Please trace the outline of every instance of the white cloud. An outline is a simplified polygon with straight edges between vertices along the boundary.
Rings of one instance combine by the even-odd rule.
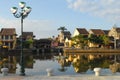
[[[118,22],[120,21],[120,0],[73,0],[75,1],[71,0],[67,0],[68,4],[68,7],[74,9],[75,10],[79,10],[80,12],[87,13],[91,15],[98,16],[98,17],[107,18],[108,20],[112,19],[110,20]]]
[[[23,30],[27,32],[32,31],[36,37],[36,38],[40,39],[38,38],[46,38],[54,36],[52,35],[57,36],[56,33],[57,33],[57,29],[54,22],[50,21],[42,20],[29,20],[25,19],[24,22]],[[20,19],[9,20],[4,18],[0,18],[0,29],[3,28],[16,28],[16,32],[19,36],[20,35],[21,29]]]

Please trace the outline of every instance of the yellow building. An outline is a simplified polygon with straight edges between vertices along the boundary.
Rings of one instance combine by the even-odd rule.
[[[7,46],[9,50],[10,49],[14,49],[16,44],[16,32],[15,28],[2,28],[0,34],[0,40],[3,46]]]

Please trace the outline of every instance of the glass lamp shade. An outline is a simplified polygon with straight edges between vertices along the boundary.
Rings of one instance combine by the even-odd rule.
[[[26,13],[30,13],[32,8],[30,7],[25,7],[25,9],[24,9]]]
[[[20,2],[19,5],[21,8],[24,8],[26,4],[25,2]]]
[[[15,14],[17,12],[18,8],[17,7],[13,7],[10,9],[13,14]]]

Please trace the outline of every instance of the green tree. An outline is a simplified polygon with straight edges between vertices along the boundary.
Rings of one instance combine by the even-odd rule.
[[[84,48],[84,46],[87,46],[88,41],[87,43],[88,39],[88,38],[82,35],[79,35],[72,37],[72,41],[75,43],[72,45],[78,46],[76,47]]]
[[[102,44],[102,38],[101,37],[96,35],[90,34],[89,38],[88,39],[91,43],[100,44]]]
[[[92,43],[96,43],[96,37],[98,37],[92,34],[90,34],[88,39],[90,39],[88,40]]]
[[[61,32],[63,32],[68,29],[64,27],[66,26],[61,26],[63,27],[60,27],[56,30],[61,30]]]
[[[103,41],[103,45],[108,45],[110,40],[109,41],[109,37],[105,35],[103,35],[102,38]]]
[[[31,46],[33,44],[33,40],[31,39],[29,39],[23,42],[23,47],[26,48],[30,48],[30,44]]]

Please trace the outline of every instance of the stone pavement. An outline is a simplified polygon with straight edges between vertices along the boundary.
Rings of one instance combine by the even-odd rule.
[[[0,80],[21,80],[25,78],[24,76],[20,76],[15,74],[10,74],[6,76],[3,76],[1,73],[0,76]]]
[[[45,76],[41,75],[27,76],[12,75],[4,76],[0,76],[0,80],[120,80],[120,75],[116,74],[114,75],[110,75],[96,76],[92,74],[93,75],[89,74],[90,75],[86,74],[88,75],[84,74],[81,74],[77,75],[59,75],[49,76],[43,75]]]
[[[113,75],[109,76],[101,76],[87,75],[80,75],[74,76],[76,75],[72,76],[68,76],[70,75],[66,76],[49,76],[51,77],[45,76],[33,76],[22,79],[23,80],[120,80],[120,76],[113,76],[115,75],[111,76]]]

